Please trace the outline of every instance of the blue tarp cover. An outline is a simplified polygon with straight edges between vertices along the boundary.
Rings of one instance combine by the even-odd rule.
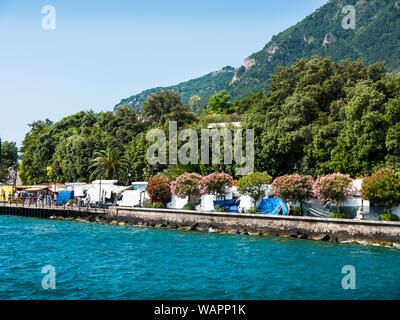
[[[218,205],[219,205],[225,208],[228,212],[237,213],[239,212],[238,207],[235,203],[235,200],[226,200],[222,201],[214,201],[214,211]]]
[[[57,199],[56,204],[59,205],[65,204],[70,200],[74,198],[74,196],[73,191],[62,191],[57,193]]]
[[[281,200],[283,199],[277,198],[272,198],[268,199],[263,199],[258,207],[258,211],[262,213],[264,213],[272,215],[278,215],[278,210],[280,205],[282,205],[282,215],[287,215],[288,209],[287,204]]]

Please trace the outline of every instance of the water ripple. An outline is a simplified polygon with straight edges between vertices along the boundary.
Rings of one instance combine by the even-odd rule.
[[[300,240],[275,237],[253,237],[237,235],[149,229],[141,227],[124,227],[76,222],[0,216],[0,275],[0,299],[398,299],[400,295],[400,280],[397,275],[400,265],[400,250],[392,248]],[[357,290],[343,290],[341,286],[343,275],[341,271],[344,265],[354,265],[357,273]],[[41,285],[44,275],[41,271],[44,265],[53,265],[56,270],[56,290],[44,290]]]

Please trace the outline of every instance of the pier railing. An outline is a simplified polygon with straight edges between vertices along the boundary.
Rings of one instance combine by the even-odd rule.
[[[103,207],[97,206],[82,206],[75,203],[69,204],[64,203],[62,204],[57,204],[53,202],[40,202],[27,200],[23,201],[0,201],[0,207],[17,208],[23,208],[38,209],[56,211],[62,210],[63,211],[72,211],[85,213],[92,214],[101,214],[101,213],[105,214],[110,210],[102,206]]]

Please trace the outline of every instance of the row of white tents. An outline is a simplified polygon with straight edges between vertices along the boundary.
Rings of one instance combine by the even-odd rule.
[[[135,207],[143,205],[144,200],[150,198],[145,190],[147,182],[135,182],[129,186],[116,186],[117,180],[96,180],[89,184],[81,183],[66,183],[67,190],[74,191],[74,197],[79,197],[89,199],[91,203],[103,202],[108,202],[121,207]],[[227,200],[236,199],[240,200],[238,208],[239,212],[243,212],[254,206],[254,202],[250,197],[239,194],[235,186],[224,195],[223,199],[218,199],[213,195],[202,195],[196,206],[196,210],[201,211],[214,211],[214,200]],[[362,200],[360,192],[362,180],[353,180],[353,184],[349,199],[340,205],[343,207],[363,207],[366,211],[370,206],[369,201]],[[182,199],[172,194],[171,201],[167,204],[167,208],[176,209],[182,209],[187,202],[187,199]],[[264,198],[269,198],[274,196],[273,191],[270,186],[266,186],[265,191]],[[319,203],[319,199],[313,198],[306,202],[311,206]],[[394,212],[400,215],[400,207],[396,207]],[[257,206],[262,199],[255,204]]]
[[[124,191],[132,188],[132,186],[116,186],[117,180],[96,180],[89,184],[83,183],[66,183],[67,191],[74,191],[74,198],[79,197],[87,199],[92,203],[104,202],[119,198]]]
[[[103,202],[110,202],[121,207],[134,207],[142,205],[145,200],[150,198],[145,190],[148,182],[135,182],[130,186],[116,186],[117,180],[96,180],[89,184],[83,183],[66,183],[67,191],[74,191],[74,197],[80,197],[83,199],[89,199],[91,203]],[[241,206],[245,210],[253,206],[251,198],[245,196],[241,196],[237,191],[235,187],[233,187],[224,195],[223,200],[240,199]],[[196,209],[202,211],[210,211],[214,210],[214,205],[213,201],[218,199],[212,195],[202,195]],[[188,198],[182,199],[172,194],[171,201],[167,204],[167,208],[176,209],[182,209],[187,202]],[[270,189],[266,187],[266,197],[270,196]]]

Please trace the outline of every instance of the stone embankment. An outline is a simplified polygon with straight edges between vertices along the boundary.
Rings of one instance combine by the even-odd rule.
[[[205,212],[165,209],[129,208],[113,207],[109,209],[83,209],[79,210],[68,208],[38,208],[15,206],[6,206],[0,205],[0,214],[68,220],[115,224],[123,226],[128,225],[187,230],[228,233],[233,234],[286,236],[295,238],[320,240],[325,241],[345,241],[370,242],[390,246],[400,246],[400,222],[393,222],[322,218],[285,216],[271,216],[259,214]]]

